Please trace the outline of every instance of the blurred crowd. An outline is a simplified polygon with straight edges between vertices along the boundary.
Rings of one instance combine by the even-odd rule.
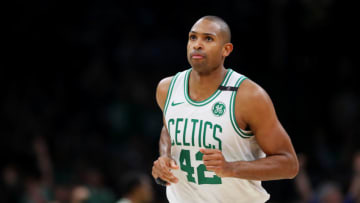
[[[151,177],[146,172],[135,170],[124,172],[120,172],[112,181],[108,182],[104,178],[108,175],[98,167],[84,164],[75,169],[70,173],[55,174],[53,161],[50,157],[48,146],[45,139],[39,136],[34,139],[31,143],[32,148],[31,152],[34,156],[34,163],[38,171],[29,173],[28,167],[20,167],[15,161],[9,162],[2,167],[0,190],[0,202],[17,203],[128,203],[139,203],[166,202],[163,198],[156,197],[157,193],[156,189],[160,191],[164,197],[164,189],[160,186],[155,186]],[[300,170],[298,176],[290,183],[293,190],[290,194],[292,197],[288,199],[289,194],[286,194],[287,189],[281,188],[283,195],[279,200],[271,200],[270,202],[316,203],[355,203],[360,202],[360,150],[353,155],[351,164],[347,174],[340,174],[335,177],[326,176],[322,179],[312,176],[308,169],[307,156],[303,154],[298,154],[300,165]],[[270,188],[275,186],[267,185]]]
[[[176,9],[162,9],[164,5],[148,1],[125,2],[108,0],[79,2],[53,1],[21,1],[11,2],[10,26],[4,28],[3,46],[6,51],[0,80],[2,85],[0,104],[0,172],[0,202],[8,203],[79,202],[95,203],[120,202],[166,202],[165,189],[155,184],[150,175],[152,163],[158,156],[158,140],[162,122],[162,114],[155,101],[156,84],[163,78],[189,68],[186,58],[186,45],[188,32],[193,23],[202,16],[212,14],[224,18],[230,25],[235,49],[225,63],[227,67],[246,75],[266,89],[272,99],[279,118],[292,140],[301,162],[301,170],[296,179],[262,182],[271,195],[270,203],[305,202],[359,202],[360,100],[360,87],[355,70],[359,65],[359,58],[355,53],[359,32],[355,29],[357,12],[351,2],[336,0],[301,0],[249,1],[205,2],[198,1],[185,4],[174,2]]]
[[[137,203],[153,202],[154,198],[154,191],[151,180],[148,174],[140,171],[129,171],[118,175],[113,181],[112,185],[106,185],[105,175],[98,166],[83,165],[74,170],[72,174],[54,174],[53,162],[49,154],[48,146],[42,137],[36,137],[31,144],[34,157],[34,162],[37,167],[37,172],[31,173],[23,170],[29,168],[21,168],[15,162],[6,164],[2,169],[0,191],[0,202],[17,203],[112,203],[116,202],[121,203],[126,203],[130,202]]]
[[[307,158],[304,154],[299,154],[300,170],[298,175],[295,179],[295,185],[297,192],[299,196],[299,202],[304,203],[341,203],[339,202],[348,203],[353,203],[360,202],[360,151],[353,156],[352,166],[348,175],[349,179],[347,181],[349,185],[344,185],[344,182],[340,182],[339,180],[333,179],[322,180],[318,186],[314,188],[313,181],[309,176],[306,168]]]
[[[34,157],[34,162],[38,169],[37,173],[29,173],[17,165],[15,161],[7,163],[2,169],[0,191],[0,201],[12,203],[88,203],[141,203],[162,202],[165,200],[156,199],[153,182],[149,174],[134,170],[119,174],[113,182],[113,184],[107,184],[104,178],[105,174],[97,167],[93,167],[88,165],[84,165],[75,171],[66,178],[62,177],[57,178],[56,176],[67,176],[63,174],[54,175],[53,162],[50,157],[48,146],[43,137],[36,137],[31,144]],[[303,154],[299,154],[300,170],[298,176],[291,182],[294,189],[293,197],[287,202],[300,203],[355,203],[360,202],[360,150],[353,157],[351,167],[346,176],[348,180],[342,181],[338,178],[331,178],[320,180],[315,187],[314,184],[315,180],[311,178],[307,169],[307,157]],[[278,202],[285,202],[283,199]]]

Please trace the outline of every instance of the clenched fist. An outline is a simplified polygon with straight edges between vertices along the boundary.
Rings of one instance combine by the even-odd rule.
[[[203,158],[204,166],[205,164],[207,170],[215,172],[217,176],[222,177],[231,177],[231,168],[230,163],[226,161],[221,151],[217,149],[200,149],[200,152],[203,153]]]

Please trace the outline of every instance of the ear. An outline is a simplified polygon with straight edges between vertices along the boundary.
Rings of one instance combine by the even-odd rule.
[[[233,44],[231,43],[226,43],[223,48],[223,54],[221,54],[225,57],[229,56],[233,49]]]

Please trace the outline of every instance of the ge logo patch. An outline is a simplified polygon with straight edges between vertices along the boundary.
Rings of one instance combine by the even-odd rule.
[[[216,102],[212,107],[212,111],[214,115],[219,117],[223,115],[225,112],[226,108],[224,103],[220,102]]]

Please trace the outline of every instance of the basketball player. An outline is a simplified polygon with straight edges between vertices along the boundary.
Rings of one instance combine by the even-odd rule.
[[[234,202],[255,203],[264,202],[269,199],[269,195],[261,186],[261,180],[291,179],[298,174],[298,161],[293,147],[289,137],[277,118],[272,102],[266,92],[258,85],[243,75],[224,67],[224,60],[232,52],[231,35],[228,25],[221,18],[214,16],[205,16],[197,21],[190,30],[187,48],[187,57],[192,68],[160,81],[157,88],[156,99],[163,112],[164,122],[159,142],[160,156],[153,164],[152,174],[155,179],[166,181],[168,202],[190,203],[209,202]]]

